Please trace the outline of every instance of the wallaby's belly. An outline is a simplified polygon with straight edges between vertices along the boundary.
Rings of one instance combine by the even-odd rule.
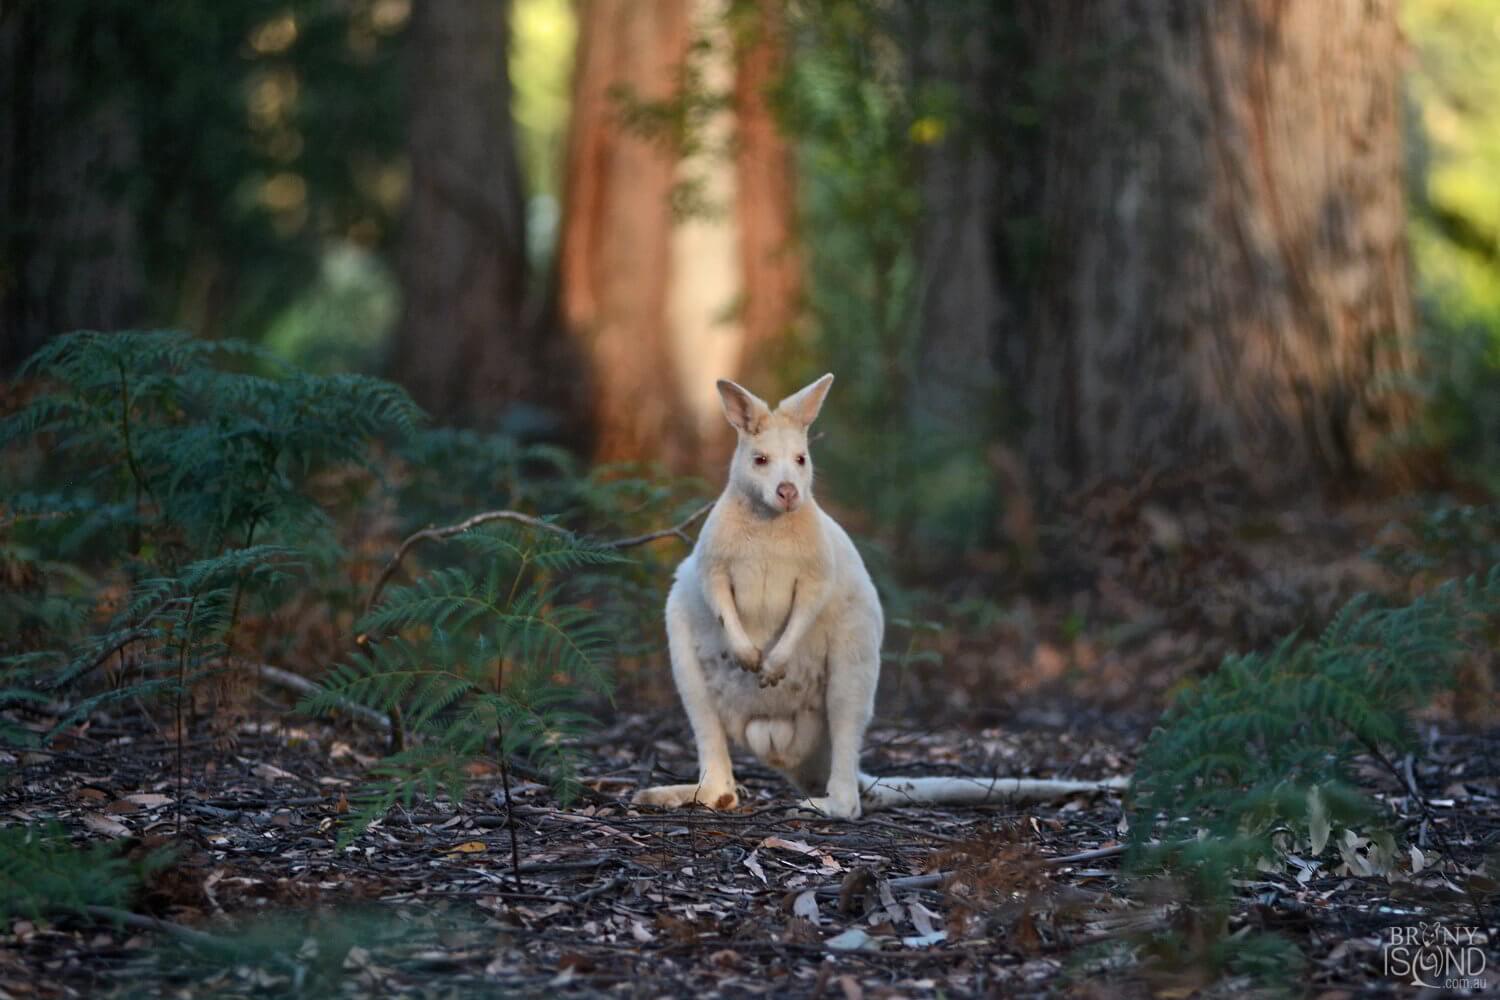
[[[678,581],[673,597],[690,603],[693,646],[711,698],[730,739],[747,747],[773,767],[795,770],[799,758],[812,751],[826,726],[825,715],[829,644],[824,622],[815,623],[792,658],[780,683],[762,688],[758,674],[744,670],[732,654],[723,628],[701,595],[700,583],[695,579]],[[765,655],[782,631],[791,609],[794,576],[779,578],[754,564],[735,568],[731,572],[736,608],[748,635]]]

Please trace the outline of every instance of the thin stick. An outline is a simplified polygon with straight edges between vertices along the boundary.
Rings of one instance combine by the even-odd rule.
[[[376,604],[385,587],[412,548],[425,541],[438,541],[462,534],[487,523],[498,521],[510,521],[566,537],[575,537],[575,532],[544,519],[512,510],[494,510],[473,515],[459,522],[442,527],[431,527],[415,532],[404,540],[378,576],[365,603],[366,614]],[[712,510],[713,501],[702,506],[682,521],[670,527],[640,535],[600,543],[601,547],[616,550],[634,547],[667,537],[676,537],[688,544],[692,541],[685,531]]]
[[[265,663],[245,663],[242,668],[255,670],[263,680],[284,688],[308,695],[320,693],[324,690],[320,685],[295,673]],[[345,698],[338,698],[339,708],[355,719],[385,731],[390,731],[391,721],[386,714]]]
[[[179,652],[178,679],[175,701],[177,794],[174,806],[174,837],[181,838],[182,806],[185,785],[184,768],[184,749],[185,733],[182,706],[183,695],[186,684],[186,661],[188,646],[192,641],[196,601],[189,604],[185,632]]]
[[[506,825],[510,842],[513,879],[517,893],[524,891],[521,880],[518,841],[513,811],[507,751],[505,745],[503,723],[497,718],[497,731],[499,740],[498,753],[503,785],[506,814]]]

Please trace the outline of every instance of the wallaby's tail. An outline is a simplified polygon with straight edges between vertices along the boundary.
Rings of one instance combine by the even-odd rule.
[[[1094,781],[1005,778],[923,777],[879,777],[862,774],[860,778],[862,806],[865,811],[909,805],[933,804],[942,805],[980,804],[992,802],[1050,800],[1074,794],[1129,788],[1130,780],[1124,777]]]

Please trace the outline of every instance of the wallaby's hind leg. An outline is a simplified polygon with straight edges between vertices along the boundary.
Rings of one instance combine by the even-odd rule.
[[[826,794],[831,767],[831,743],[826,725],[820,719],[817,723],[817,733],[816,742],[808,753],[794,768],[787,772],[787,776],[805,796],[822,796]]]
[[[727,739],[722,722],[712,702],[697,655],[689,618],[675,586],[668,599],[666,613],[669,650],[675,682],[693,731],[698,755],[699,779],[698,783],[663,786],[641,790],[632,798],[634,803],[674,808],[697,802],[715,809],[734,809],[738,801]]]
[[[878,628],[866,629],[851,627],[848,635],[830,639],[826,707],[830,761],[825,793],[804,801],[804,806],[835,818],[854,819],[861,815],[859,759],[865,731],[872,714],[875,688],[878,677]]]

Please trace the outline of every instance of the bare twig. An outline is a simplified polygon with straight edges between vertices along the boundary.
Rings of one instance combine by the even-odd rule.
[[[574,904],[583,904],[629,883],[629,879],[624,875],[615,877],[574,895],[568,900]]]
[[[606,542],[603,547],[616,550],[634,547],[670,536],[678,538],[685,544],[692,545],[692,539],[685,531],[711,511],[715,502],[711,501],[701,506],[684,520],[673,526],[644,534]]]
[[[512,510],[494,510],[473,515],[459,522],[442,527],[430,527],[414,533],[404,540],[378,576],[365,603],[366,614],[376,604],[385,587],[398,570],[411,549],[424,541],[439,541],[462,534],[488,523],[499,521],[509,521],[566,537],[575,537],[575,532],[544,519]],[[634,547],[667,537],[675,537],[690,545],[691,539],[685,531],[712,510],[713,502],[703,505],[682,521],[670,527],[640,535],[600,543],[601,547],[616,550]]]
[[[508,755],[505,745],[503,724],[497,717],[497,731],[498,741],[497,752],[501,772],[504,795],[505,816],[511,854],[512,873],[516,891],[523,892],[524,888],[521,881],[518,838],[513,809]]]

